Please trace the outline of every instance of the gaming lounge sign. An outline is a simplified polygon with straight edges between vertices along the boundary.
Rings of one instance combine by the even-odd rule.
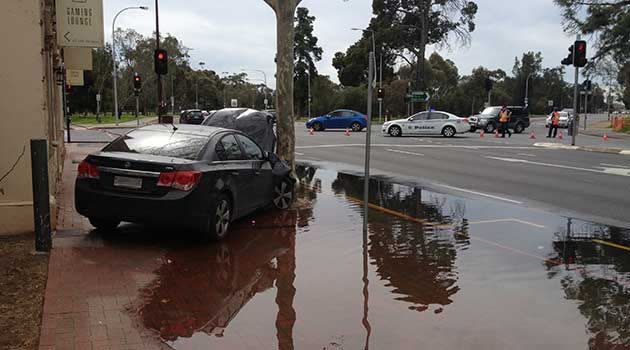
[[[103,8],[103,4],[102,0],[56,0],[57,34],[57,41],[59,46],[66,47],[81,47],[88,48],[103,47],[104,43]]]

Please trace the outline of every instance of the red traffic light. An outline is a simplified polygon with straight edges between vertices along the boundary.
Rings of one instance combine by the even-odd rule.
[[[156,49],[154,55],[154,62],[155,72],[160,75],[163,75],[168,74],[168,54],[166,50],[162,49]]]
[[[135,81],[139,81],[142,79],[138,76],[136,76],[134,77]]]
[[[160,60],[164,60],[165,56],[163,52],[159,52],[157,56],[158,59]]]
[[[583,42],[578,42],[577,47],[577,52],[584,52],[586,48],[586,44]]]

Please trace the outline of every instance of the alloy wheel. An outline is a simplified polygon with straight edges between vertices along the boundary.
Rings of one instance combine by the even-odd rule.
[[[231,213],[229,204],[227,200],[222,199],[217,206],[216,212],[215,223],[215,232],[218,237],[223,237],[227,232],[229,227],[230,221],[230,215]]]
[[[286,180],[276,186],[274,190],[274,196],[273,201],[275,206],[280,209],[288,209],[293,201],[293,193],[292,189],[289,185]]]

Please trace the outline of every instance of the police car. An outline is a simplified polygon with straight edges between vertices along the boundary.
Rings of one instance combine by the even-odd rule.
[[[465,133],[470,131],[470,126],[466,118],[462,118],[447,112],[439,111],[423,111],[408,118],[391,121],[384,123],[382,127],[382,133],[388,135],[396,137],[404,135],[442,135],[445,137],[452,137],[459,133]]]

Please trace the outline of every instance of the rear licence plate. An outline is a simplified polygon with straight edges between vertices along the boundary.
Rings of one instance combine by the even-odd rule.
[[[129,188],[132,189],[141,189],[142,187],[142,180],[141,178],[137,178],[120,176],[115,176],[114,179],[114,183],[113,183],[115,187]]]

